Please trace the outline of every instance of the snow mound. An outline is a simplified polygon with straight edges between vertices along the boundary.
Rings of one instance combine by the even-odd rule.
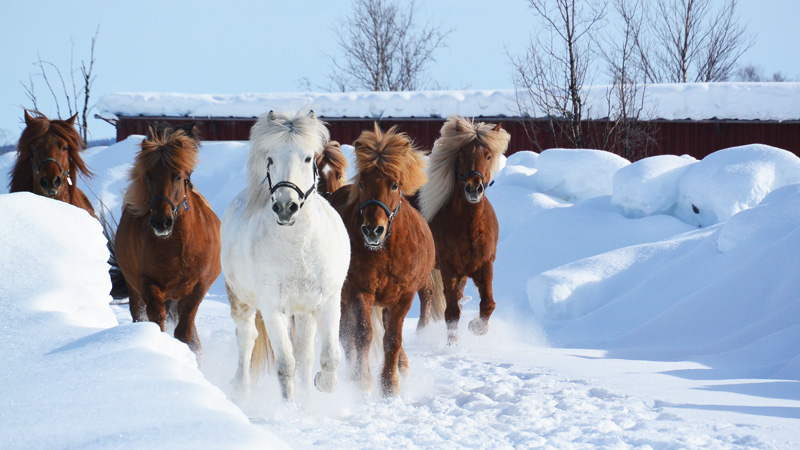
[[[575,202],[599,196],[612,194],[613,176],[621,168],[631,163],[629,161],[613,153],[600,150],[582,149],[549,149],[542,152],[536,159],[536,167],[537,171],[533,176],[540,192],[571,202]]]
[[[784,185],[800,182],[800,158],[788,151],[760,144],[754,144],[716,151],[702,160],[688,167],[678,183],[679,197],[675,215],[687,223],[699,226],[707,226],[726,221],[740,211],[754,207],[768,194],[773,190]]]
[[[685,171],[687,166],[697,161],[691,156],[660,155],[642,159],[620,169],[613,175],[613,190],[611,203],[622,208],[628,217],[637,218],[657,214],[669,214],[673,211],[678,200],[678,181]]]
[[[0,308],[7,345],[0,346],[0,378],[4,393],[0,398],[0,447],[5,449],[28,448],[79,448],[88,449],[161,447],[212,448],[286,448],[278,438],[250,424],[246,416],[224,397],[224,393],[204,379],[188,346],[163,333],[156,324],[142,323],[119,326],[109,304],[108,253],[100,224],[84,211],[68,204],[28,193],[0,195],[0,289]]]

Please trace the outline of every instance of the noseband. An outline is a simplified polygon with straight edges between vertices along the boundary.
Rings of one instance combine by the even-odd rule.
[[[484,177],[482,173],[476,170],[471,170],[462,175],[457,165],[455,169],[457,178],[460,182],[464,182],[472,175],[477,175],[481,180],[480,185],[485,193],[486,189],[494,184],[494,179],[487,185]]]
[[[384,238],[385,239],[390,236],[392,227],[393,221],[399,209],[402,204],[402,199],[398,204],[394,211],[393,211],[384,203],[379,200],[375,199],[370,199],[363,203],[359,207],[360,212],[363,216],[363,210],[367,207],[371,205],[376,205],[383,209],[386,214],[388,218],[387,232]],[[401,195],[402,198],[402,192]]]
[[[51,158],[45,158],[36,166],[33,157],[31,157],[31,162],[33,169],[34,173],[38,176],[40,176],[40,172],[43,165],[48,162],[51,162],[55,164],[60,172],[60,176],[67,179],[68,184],[72,186],[72,181],[70,177],[70,173],[69,168],[63,170],[59,163],[55,159]]]
[[[312,193],[316,191],[318,178],[318,169],[315,159],[313,162],[313,177],[314,179],[312,185],[308,190],[304,192],[294,183],[287,181],[281,181],[273,186],[271,179],[270,171],[271,161],[267,166],[267,172],[265,178],[262,182],[262,186],[266,180],[269,186],[270,195],[273,195],[276,190],[283,187],[292,189],[296,191],[301,201],[301,202],[298,208],[302,208],[305,202]]]
[[[176,205],[168,198],[160,195],[152,197],[150,200],[150,209],[152,210],[153,206],[156,201],[161,200],[166,201],[170,205],[172,213],[173,218],[176,217],[182,205],[187,212],[189,209],[188,201],[185,192],[184,196],[181,202]],[[190,188],[188,189],[194,188],[188,175],[184,180],[184,186]]]

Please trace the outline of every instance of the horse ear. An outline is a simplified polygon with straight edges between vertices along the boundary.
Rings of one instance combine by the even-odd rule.
[[[30,115],[27,109],[24,109],[24,117],[26,125],[26,126],[30,126],[33,122],[35,120],[33,116]]]
[[[74,115],[67,120],[66,121],[69,126],[74,126],[75,123],[78,115],[78,113],[75,113]]]
[[[308,117],[312,119],[312,120],[316,120],[316,115],[314,111],[315,110],[310,110]]]
[[[499,123],[493,128],[493,131],[498,132],[498,131],[502,130],[501,123],[497,122]]]
[[[467,129],[464,125],[464,123],[460,120],[456,120],[455,123],[455,131],[459,132],[463,132],[468,130]]]
[[[267,119],[270,121],[275,121],[277,117],[273,110],[270,110],[267,116]]]

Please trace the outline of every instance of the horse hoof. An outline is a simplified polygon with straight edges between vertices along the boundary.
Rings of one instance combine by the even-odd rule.
[[[488,321],[479,317],[477,317],[471,320],[468,327],[475,335],[485,335],[488,330]]]
[[[322,372],[318,372],[314,378],[314,386],[320,391],[329,393],[335,391],[337,387],[337,379],[335,374],[325,374]]]

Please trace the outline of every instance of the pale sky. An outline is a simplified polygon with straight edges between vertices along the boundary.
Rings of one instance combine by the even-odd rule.
[[[0,144],[17,142],[22,129],[22,105],[28,106],[21,80],[27,82],[38,54],[68,72],[73,39],[76,68],[82,58],[87,58],[90,40],[98,24],[100,28],[96,51],[96,78],[90,105],[103,94],[117,92],[168,92],[224,94],[254,92],[281,92],[302,90],[301,78],[309,79],[313,87],[326,86],[329,62],[325,55],[337,52],[334,30],[350,9],[350,0],[236,1],[71,1],[8,1],[2,8],[3,23],[0,29]],[[439,51],[431,71],[432,78],[451,89],[511,89],[511,67],[507,53],[521,54],[537,24],[526,0],[419,0],[421,18],[434,20],[454,29],[447,42],[449,47]],[[800,79],[800,0],[740,0],[739,13],[756,35],[756,44],[740,61],[761,66],[768,75],[778,70],[792,79]],[[89,127],[94,139],[114,136],[114,129],[109,125],[92,119]],[[46,106],[43,111],[51,117],[57,115],[45,85],[38,81],[37,94]],[[606,81],[601,73],[597,82]]]

